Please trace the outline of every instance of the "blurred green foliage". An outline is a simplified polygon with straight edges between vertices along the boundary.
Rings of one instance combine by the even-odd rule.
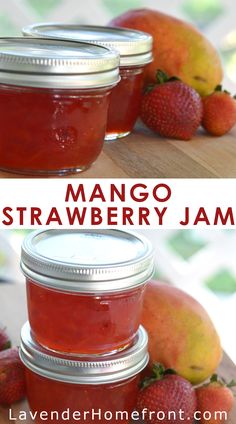
[[[41,1],[35,0],[27,0],[28,4],[41,16],[44,17],[55,7],[59,5],[64,0],[39,0]]]
[[[143,0],[102,0],[104,5],[108,9],[110,13],[114,16],[118,15],[130,9],[135,8],[145,7],[145,1]]]
[[[224,7],[222,1],[218,0],[183,0],[181,8],[186,15],[190,17],[193,22],[198,26],[202,28],[209,24],[218,17],[224,12]]]
[[[236,277],[229,270],[225,269],[221,269],[221,270],[209,278],[205,283],[206,286],[212,291],[217,294],[228,294],[228,295],[232,294],[236,292]]]
[[[19,35],[19,31],[15,26],[10,17],[6,14],[0,14],[0,36],[12,36]]]
[[[191,230],[187,230],[183,231],[180,230],[175,232],[174,233],[168,240],[168,245],[171,250],[172,250],[185,260],[190,258],[200,250],[204,247],[206,246],[206,244],[204,240],[200,238],[200,237],[196,232]]]
[[[28,234],[34,230],[26,229],[16,229],[11,231],[13,232],[11,233],[16,234],[22,236],[23,239],[27,234]]]

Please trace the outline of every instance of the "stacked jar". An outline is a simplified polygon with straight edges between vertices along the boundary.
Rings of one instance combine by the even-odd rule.
[[[102,150],[106,127],[109,101],[109,97],[112,89],[119,81],[119,54],[102,46],[76,42],[17,37],[0,39],[0,169],[17,173],[33,175],[62,175],[82,171],[88,168],[96,159]]]
[[[23,34],[28,36],[37,37],[43,37],[64,40],[69,40],[92,43],[116,50],[120,56],[120,72],[121,80],[112,92],[110,101],[106,131],[106,140],[113,140],[127,136],[132,131],[139,114],[143,87],[143,75],[145,67],[152,61],[152,44],[153,40],[151,35],[143,32],[129,29],[98,26],[90,26],[70,24],[65,25],[56,23],[54,24],[42,23],[40,24],[34,24],[23,28]]]
[[[113,139],[124,136],[130,133],[138,116],[141,99],[144,67],[152,59],[152,37],[142,32],[104,27],[93,27],[61,26],[51,26],[51,31],[43,26],[26,28],[23,33],[33,35],[41,28],[42,38],[26,37],[1,38],[0,43],[0,170],[29,175],[45,176],[62,175],[83,171],[90,167],[97,158],[102,150],[104,139]]]
[[[99,422],[103,424],[107,422],[107,413],[111,423],[128,423],[135,404],[141,372],[148,363],[147,344],[148,340],[146,332],[140,324],[143,297],[146,284],[153,274],[153,252],[150,243],[144,238],[134,233],[115,230],[48,230],[32,232],[25,240],[22,247],[21,267],[26,277],[29,321],[22,329],[20,356],[26,368],[27,395],[30,407],[33,413],[43,411],[48,413],[48,421],[53,422],[56,413],[58,423],[64,422],[62,415],[66,410],[70,421],[75,423],[81,413],[80,422],[90,423]],[[88,410],[86,420],[82,415]],[[50,415],[54,410],[54,417]]]

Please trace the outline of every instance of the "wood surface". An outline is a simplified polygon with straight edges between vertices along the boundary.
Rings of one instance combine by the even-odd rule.
[[[236,177],[236,127],[228,134],[222,137],[212,137],[208,135],[201,129],[192,141],[184,142],[186,141],[164,139],[158,136],[139,124],[134,132],[127,137],[113,142],[105,142],[102,153],[92,167],[86,171],[69,177],[76,178],[176,178],[232,178]],[[0,172],[0,178],[19,178],[19,175]]]
[[[19,282],[13,282],[11,283],[0,283],[0,297],[1,301],[0,312],[0,325],[7,326],[7,330],[15,346],[19,344],[21,327],[27,319],[25,288],[24,284]],[[219,375],[229,381],[236,378],[236,367],[225,353],[223,360],[219,369]],[[22,424],[32,424],[32,420],[22,421],[18,420],[14,421],[9,419],[9,412],[8,408],[0,408],[0,424],[7,424],[11,423]],[[22,401],[12,406],[12,416],[17,417],[18,412],[21,410],[28,411],[28,406],[26,401]],[[236,403],[234,408],[226,424],[236,424]],[[231,337],[235,337],[233,333]]]

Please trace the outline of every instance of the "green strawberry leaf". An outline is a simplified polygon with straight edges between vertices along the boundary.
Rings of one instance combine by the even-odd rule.
[[[236,386],[236,380],[233,380],[225,386],[229,387],[227,388],[231,388]]]
[[[157,84],[150,83],[150,85],[149,83],[145,89],[144,94],[147,94],[153,91],[153,90],[156,85]]]
[[[156,74],[157,84],[161,84],[166,82],[170,79],[169,78],[168,74],[163,71],[159,69],[158,69]]]
[[[231,382],[227,383],[227,381],[223,378],[219,378],[217,374],[213,374],[210,380],[210,383],[205,386],[207,386],[212,383],[220,383],[218,384],[226,387],[231,388],[236,386],[236,380],[232,380]]]
[[[11,348],[11,342],[9,339],[4,345],[2,350],[6,350],[10,348]]]
[[[173,76],[167,80],[169,81],[167,82],[181,81],[181,79],[175,76]]]
[[[145,377],[142,381],[140,385],[141,389],[145,389],[146,388],[155,382],[162,380],[165,375],[176,375],[177,373],[172,369],[165,369],[165,367],[160,363],[154,363],[152,369],[152,375],[149,377]]]
[[[163,84],[167,82],[177,81],[181,81],[178,77],[174,76],[169,77],[169,75],[167,73],[162,70],[158,69],[156,75],[157,84]]]
[[[223,90],[223,86],[222,85],[218,85],[216,86],[214,91],[217,92],[221,92],[225,93],[229,95],[231,95],[231,93],[227,90]]]
[[[164,375],[177,375],[177,373],[174,369],[168,368],[170,369],[166,369],[164,372]]]

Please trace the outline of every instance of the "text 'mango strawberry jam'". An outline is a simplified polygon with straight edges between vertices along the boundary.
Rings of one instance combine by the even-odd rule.
[[[109,108],[106,136],[106,140],[112,140],[126,136],[131,132],[138,117],[141,100],[143,84],[143,71],[145,66],[152,61],[152,39],[151,35],[138,31],[121,28],[94,26],[90,26],[53,24],[35,24],[22,29],[25,35],[64,39],[91,42],[116,49],[120,55],[120,71],[121,81],[112,92]]]
[[[139,327],[143,296],[146,283],[151,277],[153,273],[153,252],[150,243],[144,238],[132,233],[116,230],[48,230],[32,232],[25,238],[22,247],[21,267],[26,277],[27,285],[28,313],[32,332],[37,342],[49,349],[56,351],[83,354],[102,354],[122,350],[131,344]]]
[[[65,41],[27,38],[0,38],[0,169],[13,172],[34,175],[57,175],[82,171],[87,168],[96,160],[102,149],[106,126],[110,92],[119,80],[119,57],[118,53],[97,45]]]
[[[109,423],[124,424],[130,422],[130,416],[135,406],[139,388],[140,374],[147,364],[149,359],[147,351],[147,334],[143,327],[140,327],[131,347],[114,355],[92,356],[77,356],[55,353],[47,350],[39,345],[32,336],[29,325],[27,322],[22,329],[20,355],[22,361],[25,365],[27,394],[30,410],[39,416],[40,412],[48,413],[47,422],[54,422],[63,423],[64,411],[68,414],[67,421],[71,423],[78,422],[78,417],[80,412],[80,422],[89,424],[96,423],[103,424],[109,422],[106,417],[110,416]],[[86,410],[88,413],[83,420],[83,414]],[[116,413],[119,411],[124,412],[122,416]],[[37,422],[43,422],[39,418]]]

